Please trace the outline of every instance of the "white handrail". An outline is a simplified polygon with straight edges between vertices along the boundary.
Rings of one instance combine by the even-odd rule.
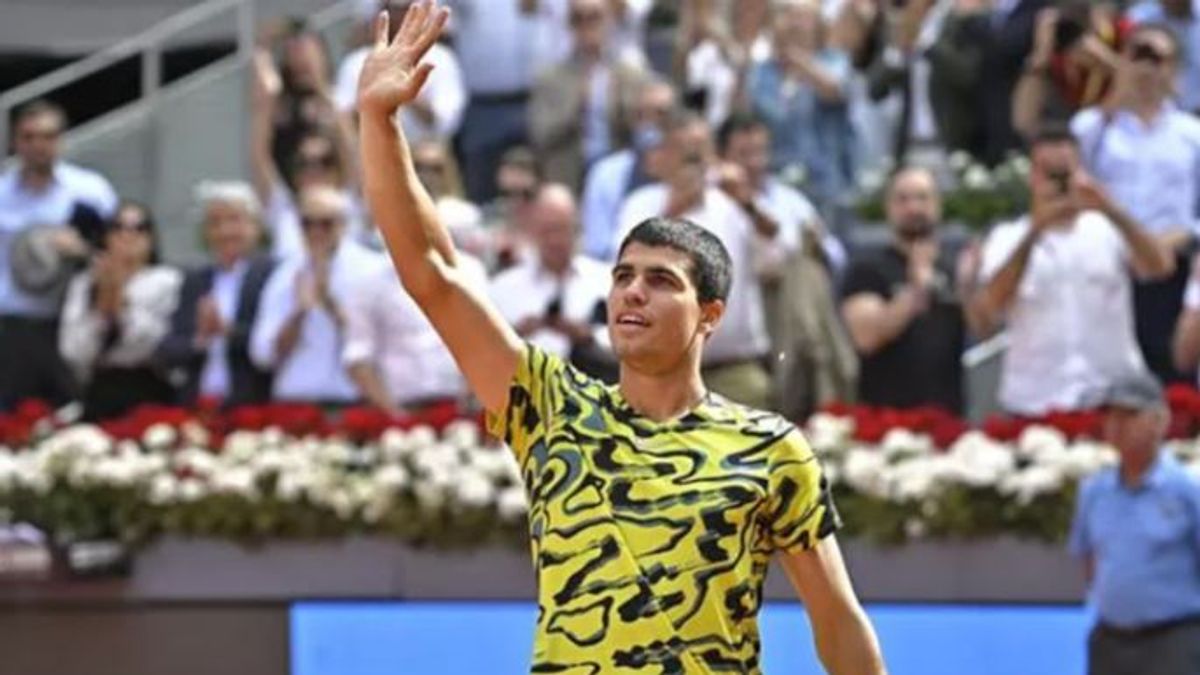
[[[153,96],[161,83],[161,47],[169,39],[186,30],[232,9],[238,11],[237,43],[239,55],[248,57],[253,48],[254,32],[254,0],[207,0],[167,18],[139,34],[0,94],[0,148],[7,148],[10,113],[16,107],[85,78],[133,55],[141,55],[143,89],[140,99]]]

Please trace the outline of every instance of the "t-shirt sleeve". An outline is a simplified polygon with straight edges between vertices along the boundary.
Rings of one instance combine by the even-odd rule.
[[[890,290],[884,277],[879,271],[876,264],[869,260],[859,259],[852,262],[843,280],[841,288],[841,297],[845,299],[861,294],[870,294],[877,295],[887,298]]]
[[[810,550],[822,539],[836,532],[841,526],[841,520],[834,505],[830,488],[816,457],[799,431],[793,429],[772,448],[769,460],[769,494],[768,503],[769,533],[772,549],[788,553]]]
[[[546,422],[562,399],[562,380],[566,367],[562,359],[527,343],[521,353],[516,371],[510,384],[507,408],[501,411],[487,411],[486,422],[488,432],[505,442],[522,465],[532,449],[544,441],[546,433]]]

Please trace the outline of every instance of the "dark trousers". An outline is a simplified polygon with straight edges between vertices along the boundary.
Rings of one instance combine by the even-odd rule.
[[[21,401],[28,399],[42,400],[56,407],[74,400],[77,392],[76,383],[60,355],[58,345],[58,320],[52,319],[0,316],[0,412],[13,410]]]
[[[1137,338],[1148,367],[1163,383],[1182,382],[1194,382],[1195,373],[1182,373],[1175,369],[1172,356],[1172,341],[1176,323],[1181,312],[1183,296],[1191,272],[1190,249],[1187,255],[1178,253],[1176,262],[1177,268],[1173,276],[1163,280],[1152,282],[1139,282],[1134,284],[1134,303]]]
[[[480,204],[489,203],[497,197],[496,174],[503,154],[513,147],[527,142],[527,94],[515,93],[510,95],[473,97],[467,107],[458,141],[466,191],[470,200]]]
[[[1131,631],[1120,630],[1100,625],[1093,629],[1088,642],[1088,675],[1200,675],[1200,618],[1153,628]]]
[[[174,390],[164,377],[152,367],[135,368],[98,368],[83,392],[84,419],[90,423],[124,416],[138,406],[148,404],[168,404],[173,401],[175,394]]]

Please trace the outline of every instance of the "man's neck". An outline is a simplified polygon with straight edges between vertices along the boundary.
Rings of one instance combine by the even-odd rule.
[[[1153,124],[1165,110],[1165,103],[1161,100],[1149,99],[1147,100],[1139,100],[1130,107],[1131,111],[1146,125]]]
[[[53,167],[49,167],[45,169],[36,168],[22,165],[19,174],[19,180],[21,187],[29,191],[39,192],[47,188],[53,180],[54,174]]]
[[[706,390],[700,374],[699,365],[691,356],[682,360],[679,368],[658,374],[645,374],[623,364],[620,371],[619,389],[628,404],[641,415],[657,422],[667,421],[678,417],[695,407],[705,396]]]
[[[1158,457],[1154,457],[1145,462],[1136,464],[1124,461],[1121,462],[1118,468],[1120,482],[1124,486],[1131,489],[1139,489],[1144,486],[1151,469]]]

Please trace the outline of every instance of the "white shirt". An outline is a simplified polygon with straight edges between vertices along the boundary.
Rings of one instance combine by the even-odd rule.
[[[118,197],[109,182],[98,173],[64,162],[59,162],[54,168],[52,180],[43,192],[31,192],[20,182],[19,165],[15,164],[0,174],[0,315],[6,314],[50,318],[55,315],[56,308],[52,298],[31,295],[22,291],[11,276],[8,259],[12,243],[23,230],[38,225],[62,225],[67,222],[76,203],[82,203],[96,210],[101,217],[107,219],[114,215],[118,202]]]
[[[448,0],[454,12],[455,50],[458,54],[467,91],[475,95],[504,94],[528,91],[542,69],[566,59],[571,47],[567,18],[567,0],[539,0],[535,11],[527,15],[520,10],[520,0]]]
[[[428,105],[433,114],[433,124],[427,124],[406,108],[397,112],[397,118],[401,123],[409,142],[413,144],[432,139],[448,139],[458,131],[467,102],[467,95],[459,62],[453,51],[440,43],[435,43],[423,59],[435,67],[417,97],[417,101]],[[344,57],[337,71],[334,93],[335,100],[343,111],[353,110],[356,106],[358,81],[370,49],[364,46]]]
[[[756,200],[756,207],[778,225],[780,229],[774,240],[765,240],[761,237],[756,237],[756,245],[762,248],[758,256],[760,273],[777,272],[786,262],[789,255],[799,250],[803,231],[817,228],[821,218],[814,206],[805,196],[776,178],[768,177]],[[844,268],[847,258],[845,248],[839,240],[827,231],[822,231],[821,245],[833,269],[838,270]]]
[[[1127,245],[1115,226],[1099,212],[1081,213],[1072,229],[1048,231],[1035,245],[1008,315],[1008,348],[1003,361],[1000,402],[1010,412],[1036,416],[1055,410],[1078,410],[1098,405],[1105,390],[1115,382],[1147,371],[1135,335]],[[1030,228],[1028,217],[1012,223],[999,226],[990,234],[983,249],[983,279],[990,279],[1004,266]]]
[[[703,360],[707,364],[737,360],[759,358],[769,352],[769,339],[766,329],[763,304],[755,257],[755,230],[742,209],[717,188],[708,188],[705,193],[703,204],[682,216],[709,230],[719,238],[728,250],[733,265],[731,286],[724,316],[705,346]],[[646,219],[663,215],[668,203],[669,189],[662,183],[645,186],[631,194],[622,207],[617,235],[614,240],[614,251],[619,250],[620,243],[633,228]]]
[[[239,260],[231,269],[227,270],[217,267],[214,273],[210,294],[222,323],[227,326],[233,325],[243,284],[249,264],[246,260]],[[199,391],[201,396],[223,399],[229,395],[231,379],[227,355],[227,341],[224,336],[218,335],[211,342],[208,348],[206,361],[201,374]]]
[[[253,362],[262,369],[274,371],[273,398],[296,401],[335,401],[350,402],[358,399],[357,389],[343,366],[343,339],[334,320],[324,308],[319,307],[307,313],[302,321],[301,336],[294,350],[281,364],[274,353],[276,340],[296,307],[297,280],[303,274],[309,274],[311,265],[307,256],[299,256],[281,263],[272,274],[264,289],[258,314],[251,334],[250,355]],[[331,262],[329,284],[332,298],[343,308],[351,301],[354,289],[360,286],[361,280],[386,262],[383,256],[345,238]]]
[[[705,40],[697,45],[689,52],[686,62],[686,87],[691,90],[703,90],[706,94],[704,117],[715,130],[725,121],[732,109],[737,82],[737,72],[715,41]]]
[[[304,237],[295,195],[286,186],[277,184],[272,189],[264,209],[264,221],[270,234],[272,254],[279,260],[305,256]],[[350,190],[342,190],[350,209],[346,225],[346,236],[356,241],[365,241],[367,236],[366,217],[366,209],[356,193]]]
[[[1071,121],[1072,130],[1079,140],[1083,158],[1089,169],[1121,205],[1152,234],[1162,234],[1173,229],[1185,229],[1200,234],[1200,219],[1196,210],[1200,207],[1200,120],[1176,109],[1173,104],[1166,104],[1158,117],[1148,125],[1130,111],[1118,110],[1106,125],[1104,113],[1095,107],[1081,111]]]
[[[177,305],[183,275],[177,270],[162,266],[143,268],[130,278],[124,289],[124,306],[115,321],[117,338],[110,348],[105,349],[105,338],[111,323],[92,305],[93,281],[91,272],[80,273],[70,282],[60,320],[59,343],[60,353],[80,380],[86,383],[97,366],[132,367],[148,365],[159,345],[169,332],[172,316]]]
[[[577,254],[573,259],[565,279],[560,280],[543,268],[538,260],[524,262],[497,275],[491,282],[489,293],[500,314],[513,326],[528,318],[543,316],[547,307],[554,298],[561,296],[561,317],[577,323],[592,324],[597,305],[605,303],[611,283],[609,266]],[[528,336],[527,341],[549,352],[564,358],[569,357],[571,345],[569,340],[559,332],[543,329]],[[593,336],[604,345],[608,342],[606,326],[598,326]]]
[[[360,363],[370,363],[376,368],[393,402],[402,406],[430,399],[462,397],[466,391],[464,379],[455,361],[439,335],[416,303],[405,290],[391,265],[382,265],[362,278],[344,308],[346,323],[342,359],[347,368]],[[480,262],[460,253],[459,260],[470,282],[482,292],[486,287],[486,272]]]

